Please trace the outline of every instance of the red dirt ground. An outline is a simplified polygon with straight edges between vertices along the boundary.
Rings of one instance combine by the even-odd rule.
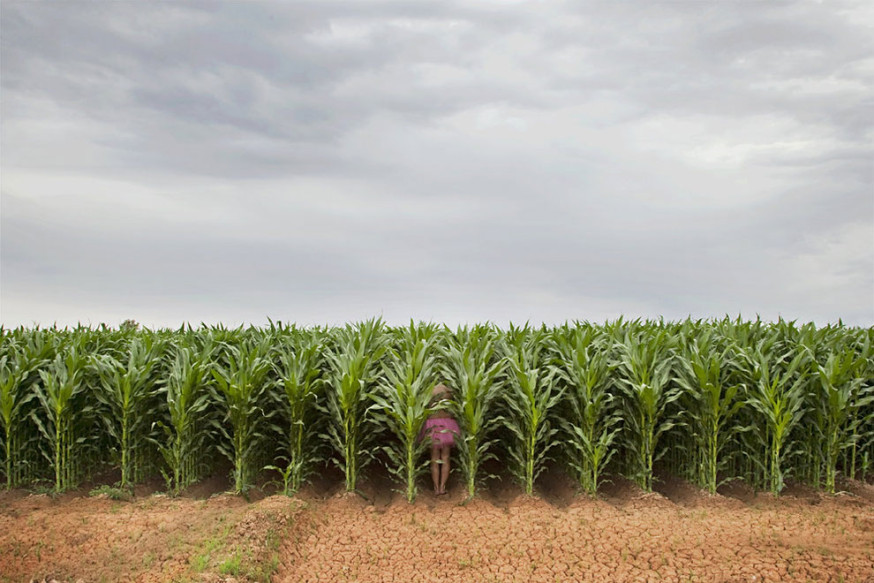
[[[334,493],[337,488],[311,487],[294,500],[275,495],[250,503],[237,496],[217,495],[204,500],[143,495],[130,503],[70,494],[54,499],[18,491],[0,493],[0,581],[85,581],[197,582],[240,581],[310,582],[523,581],[685,581],[728,582],[793,581],[874,582],[874,487],[855,483],[848,486],[852,493],[830,497],[800,487],[777,499],[735,486],[712,498],[681,480],[666,480],[656,493],[643,495],[635,486],[620,479],[605,488],[601,501],[575,496],[568,481],[550,480],[539,499],[520,496],[516,488],[491,484],[482,497],[464,504],[458,487],[442,498],[423,492],[413,506],[378,481],[363,485],[363,495]]]

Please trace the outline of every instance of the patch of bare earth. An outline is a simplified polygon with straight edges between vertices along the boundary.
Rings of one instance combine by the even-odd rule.
[[[567,504],[549,504],[544,498],[488,496],[463,504],[459,491],[438,499],[426,492],[412,506],[396,496],[390,504],[376,507],[355,494],[338,494],[303,512],[284,546],[282,566],[275,580],[286,583],[352,581],[360,582],[437,582],[671,581],[733,582],[791,581],[874,582],[874,505],[860,496],[818,496],[814,504],[809,497],[755,495],[752,506],[732,497],[702,493],[686,483],[662,484],[663,493],[645,494],[627,481],[614,486],[601,501],[576,497]]]
[[[296,500],[274,495],[254,502],[223,494],[207,498],[143,496],[127,502],[69,494],[56,499],[19,492],[0,493],[0,581],[78,581],[195,582],[199,583],[273,581],[280,583],[354,581],[360,582],[657,581],[745,582],[778,581],[874,582],[874,499],[870,485],[846,482],[840,495],[826,496],[797,486],[779,499],[732,485],[713,497],[680,480],[662,479],[654,493],[645,494],[631,482],[618,478],[606,485],[598,501],[574,495],[574,483],[559,475],[545,477],[537,497],[527,497],[506,480],[488,484],[481,497],[465,504],[458,485],[439,498],[425,490],[411,506],[381,477],[362,483],[363,495],[339,493],[343,486],[334,479],[307,488]]]
[[[228,581],[235,580],[268,581],[279,562],[278,549],[287,526],[305,503],[275,495],[250,504],[240,497],[220,494],[204,500],[180,497],[152,496],[128,502],[70,494],[54,499],[45,495],[23,495],[19,493],[0,493],[0,581],[19,582],[38,581],[101,582],[130,581],[141,582]]]

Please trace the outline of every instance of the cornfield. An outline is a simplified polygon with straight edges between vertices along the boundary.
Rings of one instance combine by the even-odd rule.
[[[474,497],[489,472],[501,466],[530,494],[547,465],[563,467],[593,497],[606,476],[623,474],[649,492],[665,474],[682,477],[713,493],[726,481],[738,480],[778,495],[790,479],[834,494],[842,478],[866,480],[874,473],[874,328],[723,319],[719,320],[576,322],[554,327],[445,326],[422,323],[394,328],[377,319],[336,328],[306,327],[271,322],[268,328],[183,327],[177,330],[97,327],[0,329],[0,474],[6,488],[41,486],[60,492],[99,476],[115,476],[123,489],[152,476],[163,476],[172,494],[229,465],[235,491],[244,492],[260,480],[277,480],[290,495],[326,463],[337,464],[351,492],[370,463],[384,464],[409,501],[414,501],[429,460],[419,434],[431,410],[430,391],[439,382],[453,389],[450,407],[463,432],[456,440],[457,471],[468,495]]]

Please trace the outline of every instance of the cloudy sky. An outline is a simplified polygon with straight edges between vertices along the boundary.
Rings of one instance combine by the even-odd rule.
[[[352,1],[344,2],[4,2],[0,11],[2,122],[0,257],[3,326],[119,322],[129,317],[151,326],[204,322],[265,323],[267,317],[303,323],[340,323],[380,314],[390,322],[555,322],[628,316],[677,318],[737,315],[874,325],[874,2],[673,1],[669,2]]]

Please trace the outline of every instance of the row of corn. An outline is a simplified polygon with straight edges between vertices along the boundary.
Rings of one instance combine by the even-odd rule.
[[[428,464],[428,441],[419,438],[425,421],[432,412],[431,390],[440,381],[453,389],[453,399],[435,406],[449,408],[462,429],[455,452],[464,489],[473,497],[491,467],[505,467],[530,494],[544,468],[561,466],[573,475],[587,494],[595,495],[606,474],[623,474],[650,492],[656,475],[679,475],[712,492],[726,481],[738,480],[778,494],[789,478],[834,493],[842,478],[865,480],[874,464],[874,329],[724,318],[720,320],[576,322],[554,327],[474,325],[455,328],[425,322],[391,328],[378,319],[337,327],[305,327],[271,322],[269,327],[142,329],[130,322],[119,328],[0,328],[0,473],[7,488],[44,484],[59,492],[95,476],[115,475],[123,489],[159,473],[174,494],[218,470],[230,467],[235,491],[244,492],[257,480],[276,479],[291,494],[326,463],[337,464],[351,492],[370,462],[385,464],[411,502]]]

